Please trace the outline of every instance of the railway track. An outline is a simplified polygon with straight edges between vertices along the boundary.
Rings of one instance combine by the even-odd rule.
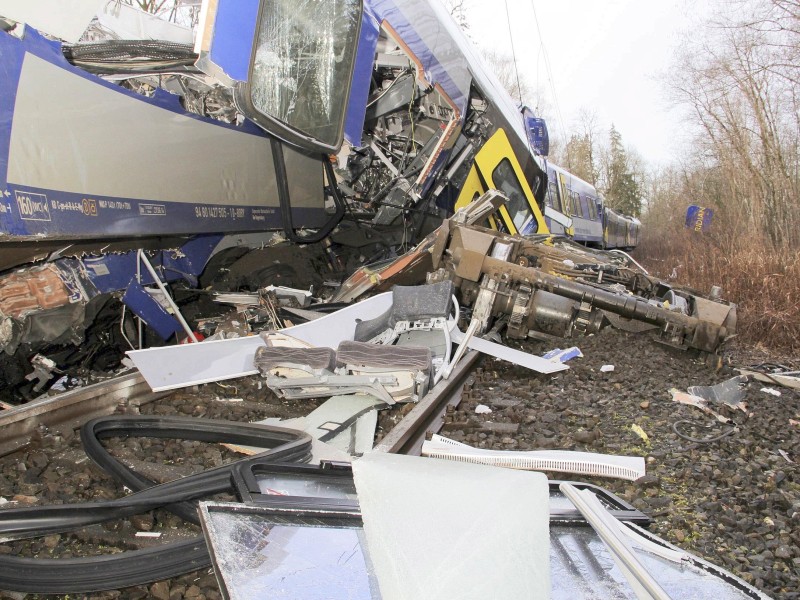
[[[167,393],[154,393],[138,372],[123,375],[98,383],[62,393],[62,394],[4,410],[0,412],[0,457],[23,449],[40,428],[45,427],[49,430],[75,429],[88,419],[113,413],[120,404],[142,405],[164,397]]]
[[[162,408],[183,402],[198,405],[205,403],[216,405],[209,416],[220,417],[220,406],[256,406],[260,404],[248,398],[237,404],[227,404],[214,397],[216,390],[212,383],[196,392],[189,390],[153,393],[138,373],[131,373],[26,405],[4,410],[0,414],[0,457],[6,457],[4,463],[8,465],[13,463],[27,465],[20,478],[29,481],[44,481],[46,474],[31,478],[29,471],[38,471],[32,463],[43,461],[42,454],[46,454],[49,465],[44,472],[70,459],[76,466],[64,478],[64,483],[52,482],[66,498],[77,498],[76,509],[85,506],[84,517],[73,517],[86,519],[84,534],[62,536],[59,544],[67,543],[54,555],[61,558],[50,566],[19,566],[20,569],[31,568],[30,573],[20,570],[22,581],[33,581],[37,572],[49,583],[39,582],[37,589],[41,592],[54,592],[59,590],[59,574],[49,571],[68,567],[67,563],[75,559],[65,558],[62,552],[70,552],[71,540],[78,540],[82,547],[79,551],[79,556],[95,554],[102,547],[126,549],[137,548],[140,552],[155,548],[152,540],[131,537],[140,526],[123,525],[122,531],[103,530],[101,523],[103,519],[94,515],[91,508],[95,503],[86,504],[87,495],[73,495],[73,481],[86,476],[77,474],[97,471],[80,454],[76,447],[77,442],[50,449],[37,442],[47,434],[63,434],[64,438],[72,438],[71,433],[90,420],[114,414],[122,406],[124,413],[142,413],[143,426],[152,428],[152,417],[145,417],[144,413],[155,415],[165,414]],[[449,408],[457,406],[460,401],[462,388],[476,367],[479,357],[478,352],[470,351],[464,357],[448,379],[440,382],[419,402],[412,407],[380,440],[377,449],[386,452],[419,454],[422,443],[429,432],[439,432]],[[137,460],[137,453],[129,453],[125,448],[140,436],[148,437],[155,434],[140,430],[132,423],[129,433],[134,437],[128,438],[126,431],[121,430],[105,444],[121,461],[137,470],[150,468],[146,462]],[[12,556],[41,556],[41,537],[26,539],[10,544],[4,554],[10,550]],[[194,581],[205,581],[205,598],[214,598],[213,589],[202,570],[188,575],[161,581],[144,588],[149,596],[155,595],[154,586],[168,585],[167,589],[173,589],[183,577],[194,577]],[[23,502],[31,501],[43,507],[53,501],[52,490],[39,493],[31,492]],[[188,448],[181,445],[187,443],[176,440],[170,443],[181,453],[185,452],[186,460],[191,461],[207,450]],[[236,382],[232,385],[219,386],[219,390],[235,389],[241,393],[247,384],[257,391],[257,377],[252,377],[245,382]],[[0,556],[0,572],[4,581],[12,581],[17,566],[5,564]],[[253,413],[239,413],[227,415],[229,422],[240,421],[244,430],[247,421],[254,420]],[[176,465],[166,467],[171,479],[177,478],[183,481],[191,472],[181,472]],[[255,420],[275,407],[276,398],[265,403],[261,413],[256,413]],[[169,454],[156,454],[156,462],[163,460],[173,464],[176,459],[168,459]],[[104,579],[100,575],[100,590],[114,584],[108,578]],[[295,405],[292,410],[309,410],[308,402]],[[94,437],[81,430],[81,438],[86,447],[86,440]],[[155,516],[156,522],[160,522],[159,531],[165,528],[161,517]],[[54,506],[50,509],[59,512],[58,518],[63,518],[60,507]],[[170,421],[171,416],[156,417],[158,421]],[[173,541],[174,534],[167,532],[165,540]],[[112,484],[109,492],[119,495]],[[202,559],[196,559],[197,567],[202,567]],[[263,392],[259,391],[254,394],[263,399]],[[188,435],[182,439],[200,439]],[[194,531],[189,527],[185,536]],[[126,424],[123,416],[119,425]],[[90,491],[89,498],[97,497]],[[237,430],[234,423],[229,429]],[[193,552],[200,552],[199,548],[193,548]],[[227,461],[236,458],[229,455]],[[201,425],[206,419],[197,421]],[[127,591],[120,597],[127,597]],[[179,531],[186,527],[181,524]],[[74,592],[80,587],[72,587]],[[52,533],[59,531],[57,526]],[[215,446],[206,444],[206,448]]]
[[[133,372],[104,381],[0,412],[0,457],[22,450],[29,444],[32,437],[44,427],[51,431],[74,430],[90,419],[111,414],[120,406],[138,407],[169,395],[172,392],[153,392],[138,372]],[[444,417],[448,406],[457,406],[460,401],[462,385],[476,367],[480,354],[470,350],[464,357],[448,379],[441,381],[392,428],[375,448],[380,451],[392,453],[418,454],[426,435],[438,432],[444,422]]]

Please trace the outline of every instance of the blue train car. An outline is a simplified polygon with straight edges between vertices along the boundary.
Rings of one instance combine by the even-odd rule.
[[[593,186],[558,166],[547,162],[548,182],[546,205],[550,210],[545,212],[551,232],[566,235],[577,242],[594,247],[601,247],[603,243],[602,209],[603,205],[601,197]]]
[[[595,187],[551,162],[547,162],[548,181],[544,215],[549,229],[554,234],[563,235],[589,247],[608,249],[633,249],[639,244],[642,223],[634,217],[623,215],[607,207],[604,200]]]
[[[313,271],[291,261],[310,252],[320,274],[396,255],[430,231],[460,203],[490,188],[501,188],[513,201],[501,210],[500,224],[512,233],[549,233],[543,215],[546,174],[541,159],[530,150],[531,129],[508,94],[437,0],[349,0],[303,4],[301,11],[292,1],[220,0],[206,4],[194,47],[159,37],[163,27],[132,41],[114,33],[108,6],[99,30],[90,27],[82,41],[58,42],[23,23],[26,15],[43,31],[59,29],[65,15],[43,13],[32,6],[11,2],[14,20],[0,13],[0,320],[7,335],[0,337],[2,381],[14,386],[32,372],[32,358],[52,356],[55,372],[69,368],[61,351],[94,347],[86,339],[99,314],[114,313],[100,331],[120,331],[119,349],[141,342],[136,331],[124,330],[125,310],[132,310],[151,328],[161,322],[161,338],[174,339],[181,330],[144,290],[159,282],[192,288],[223,275],[234,290],[245,279],[249,288],[257,287],[259,274]],[[303,247],[282,256],[273,247],[275,233]],[[144,270],[144,258],[153,264],[156,277]]]
[[[603,212],[603,247],[610,249],[620,249],[629,250],[635,248],[638,244],[640,240],[641,228],[641,222],[636,218],[620,214],[608,207],[604,207]]]

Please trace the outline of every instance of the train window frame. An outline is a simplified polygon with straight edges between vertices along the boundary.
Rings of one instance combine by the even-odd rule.
[[[548,184],[548,191],[547,189],[548,198],[550,198],[551,202],[550,206],[559,212],[563,213],[564,212],[560,197],[558,193],[558,187],[556,181],[550,181]]]
[[[509,202],[504,206],[517,232],[521,233],[532,221],[536,226],[534,230],[526,233],[536,233],[538,230],[538,222],[533,211],[529,206],[527,197],[516,173],[513,165],[508,157],[503,157],[492,170],[491,175],[492,182],[495,188],[503,192],[509,198]],[[514,194],[517,194],[520,200],[520,207],[515,214],[511,214],[512,203],[514,200],[508,190],[503,187],[504,183],[512,186]],[[520,214],[524,212],[523,218],[518,221],[517,214]],[[507,169],[506,173],[502,172],[498,173],[502,169]]]
[[[320,4],[321,9],[339,10],[333,17],[333,29],[328,32],[326,43],[324,32],[318,29],[314,31],[312,23],[322,21],[306,17],[303,24],[299,18],[301,14],[293,0],[261,0],[249,68],[247,82],[238,82],[234,90],[235,100],[245,115],[270,134],[291,145],[308,152],[328,154],[337,152],[343,143],[345,122],[364,10],[363,0],[330,0]],[[300,57],[270,49],[279,45],[271,41],[261,42],[262,38],[274,33],[270,27],[281,20],[266,21],[270,15],[284,9],[287,16],[283,21],[283,31],[292,30],[284,40],[288,46],[294,38],[330,46],[327,58],[323,55],[316,68],[325,69],[325,60],[332,74],[329,79],[333,82],[326,87],[331,93],[326,97],[321,93],[319,100],[330,106],[328,123],[315,124],[312,119],[325,111],[315,111],[313,106],[305,114],[309,123],[287,120],[294,109],[285,108],[284,114],[277,114],[258,102],[258,89],[265,89],[271,86],[291,90],[291,85],[274,86],[275,76],[293,68],[305,75],[313,69],[298,66],[301,61]],[[265,52],[262,47],[268,47],[266,53],[277,56],[273,62],[284,64],[280,69],[274,69],[273,78],[257,74],[260,55],[263,59]],[[281,95],[277,104],[283,107],[291,99]],[[343,21],[348,27],[338,27]],[[320,130],[325,131],[325,135],[319,135]],[[299,17],[291,20],[293,14]]]
[[[591,211],[589,205],[590,200],[587,195],[576,192],[576,194],[578,197],[583,217],[588,220],[592,219],[591,215]]]
[[[588,194],[586,194],[586,198],[587,208],[589,214],[588,218],[593,221],[595,220],[595,211],[593,210],[594,204],[594,198]]]
[[[564,197],[566,203],[565,207],[566,211],[565,213],[569,216],[577,216],[576,209],[574,204],[574,200],[571,188],[569,188],[564,182],[563,187],[565,192]]]

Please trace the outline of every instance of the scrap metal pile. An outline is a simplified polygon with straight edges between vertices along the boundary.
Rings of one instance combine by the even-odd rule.
[[[507,235],[475,224],[483,221],[507,200],[500,192],[490,191],[482,198],[447,221],[411,252],[378,272],[362,269],[347,281],[335,299],[353,299],[372,289],[385,290],[395,283],[451,280],[458,291],[461,303],[470,309],[474,333],[483,334],[501,320],[509,338],[542,337],[562,338],[577,333],[590,334],[609,324],[630,331],[657,330],[659,341],[681,349],[715,353],[723,342],[736,332],[736,305],[719,300],[720,289],[713,290],[714,297],[706,298],[692,291],[676,287],[651,277],[624,253],[590,250],[563,239],[541,236],[537,238]]]

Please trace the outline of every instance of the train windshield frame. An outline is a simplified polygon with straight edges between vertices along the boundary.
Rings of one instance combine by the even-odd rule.
[[[509,158],[503,158],[496,166],[492,173],[492,180],[497,188],[508,196],[509,200],[506,208],[517,231],[521,234],[528,234],[535,233],[538,229],[538,224],[533,213],[528,204],[527,198],[519,181]]]
[[[349,94],[354,71],[363,11],[363,0],[261,0],[250,65],[249,80],[236,95],[245,114],[268,132],[285,142],[311,152],[332,153],[338,151],[343,141]]]

